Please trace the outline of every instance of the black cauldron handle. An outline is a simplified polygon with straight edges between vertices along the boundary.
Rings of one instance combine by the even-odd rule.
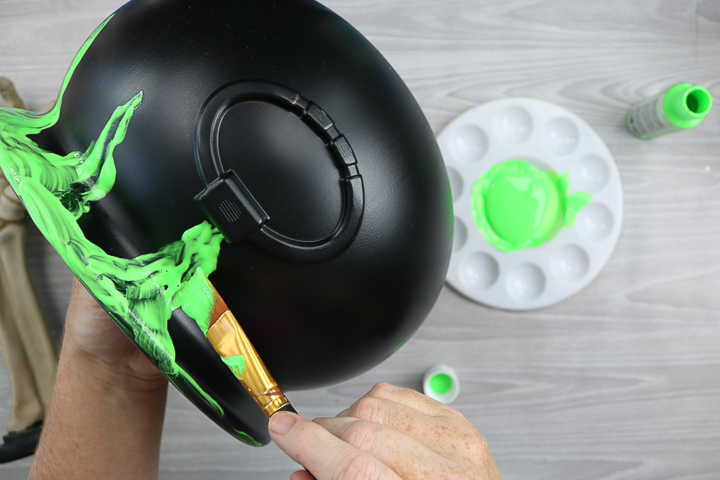
[[[205,215],[218,229],[229,243],[236,243],[247,239],[266,251],[284,259],[303,262],[314,262],[326,260],[342,252],[352,242],[361,224],[365,203],[363,183],[353,150],[345,136],[340,133],[331,118],[317,105],[305,99],[298,93],[286,87],[274,83],[253,81],[234,83],[222,87],[212,94],[202,107],[197,119],[195,133],[195,157],[199,175],[206,188],[195,197]],[[253,100],[270,103],[293,113],[309,126],[324,143],[331,155],[340,174],[343,202],[341,217],[332,233],[324,239],[309,241],[290,238],[272,229],[267,223],[270,218],[234,171],[224,167],[219,150],[219,134],[223,119],[229,108],[241,102]]]

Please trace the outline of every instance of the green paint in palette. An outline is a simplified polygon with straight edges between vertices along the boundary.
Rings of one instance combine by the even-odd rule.
[[[573,225],[578,214],[593,198],[590,194],[578,191],[568,195],[569,183],[569,173],[560,176],[552,170],[540,170],[527,161],[519,160],[511,160],[494,166],[474,183],[472,190],[472,212],[477,227],[493,247],[504,252],[511,252],[538,246],[556,237],[562,229]]]

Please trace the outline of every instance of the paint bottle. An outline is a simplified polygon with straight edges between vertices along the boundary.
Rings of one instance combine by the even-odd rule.
[[[451,404],[457,397],[460,390],[460,384],[455,370],[448,366],[443,364],[438,364],[429,368],[425,373],[423,377],[423,393],[433,399],[441,402],[445,404]]]
[[[680,130],[692,128],[700,124],[712,107],[712,97],[707,89],[690,83],[680,83],[654,97],[637,102],[628,109],[626,116],[626,124],[629,131],[634,135],[645,140]]]

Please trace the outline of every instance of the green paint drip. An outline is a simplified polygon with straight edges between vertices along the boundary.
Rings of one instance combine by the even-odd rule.
[[[91,36],[78,53],[67,74],[56,106],[48,114],[40,115],[20,110],[0,108],[0,167],[40,230],[55,248],[78,278],[108,312],[123,331],[151,356],[160,370],[175,382],[190,386],[221,415],[223,409],[206,393],[174,362],[174,348],[167,331],[167,322],[173,309],[182,305],[184,296],[177,294],[197,269],[209,273],[214,271],[222,237],[205,222],[187,231],[180,241],[165,246],[158,253],[145,255],[129,260],[109,256],[101,249],[87,240],[77,223],[77,219],[89,209],[89,202],[103,198],[115,183],[114,150],[124,139],[135,109],[142,103],[142,91],[114,111],[98,138],[83,152],[75,152],[62,156],[44,150],[27,137],[54,125],[57,121],[64,91],[75,68],[107,20]]]
[[[99,247],[87,240],[76,221],[89,208],[89,202],[102,198],[115,182],[113,150],[124,138],[134,111],[143,99],[140,93],[114,112],[97,141],[92,144],[85,153],[75,152],[62,157],[41,149],[29,139],[20,137],[17,132],[23,130],[22,125],[12,122],[26,117],[20,116],[7,117],[0,108],[0,165],[38,227],[78,278],[113,318],[123,331],[154,360],[160,371],[173,380],[189,385],[221,414],[223,409],[211,398],[175,363],[175,350],[166,327],[173,309],[187,303],[185,296],[195,290],[184,288],[197,271],[210,272],[215,270],[222,236],[206,222],[184,232],[181,240],[162,247],[158,252],[128,260],[108,255]],[[193,311],[209,307],[196,305]]]
[[[77,219],[83,212],[79,205],[85,200],[92,201],[103,197],[112,186],[113,182],[107,177],[114,177],[114,162],[112,162],[112,149],[122,141],[130,118],[134,109],[142,100],[142,92],[123,107],[118,107],[96,143],[91,144],[86,152],[74,152],[65,156],[60,156],[42,149],[26,137],[53,126],[58,120],[64,92],[76,67],[94,39],[112,17],[110,17],[97,28],[84,44],[73,61],[64,79],[56,105],[47,114],[37,114],[20,109],[0,108],[0,166],[5,176],[17,192],[22,177],[32,177],[58,197],[65,197],[63,203],[67,205]],[[109,157],[111,165],[103,169],[104,163]]]
[[[563,228],[574,225],[577,215],[593,199],[590,194],[578,191],[568,195],[569,183],[569,172],[559,176],[552,170],[542,171],[526,161],[513,160],[496,165],[474,183],[472,190],[472,213],[477,226],[491,245],[502,252],[511,252],[538,246],[556,237]]]
[[[246,372],[246,362],[245,358],[241,355],[235,355],[233,356],[221,357],[223,361],[231,370],[235,376],[242,381]]]
[[[452,387],[453,382],[451,377],[446,374],[439,374],[432,377],[429,382],[430,389],[435,393],[441,395],[447,393]]]
[[[182,292],[183,300],[181,306],[184,312],[196,322],[202,331],[204,335],[207,335],[215,305],[215,298],[209,281],[201,268],[198,268],[194,274],[187,283]]]
[[[157,253],[142,255],[130,260],[109,256],[101,248],[87,240],[76,220],[91,207],[89,203],[103,198],[114,186],[116,174],[113,151],[124,139],[134,113],[143,101],[143,93],[139,92],[125,104],[116,108],[96,141],[92,142],[84,152],[75,152],[62,156],[42,149],[28,137],[54,125],[58,120],[64,92],[79,62],[110,17],[93,32],[74,59],[66,75],[55,107],[44,115],[16,109],[0,108],[0,168],[23,203],[40,230],[55,248],[73,272],[114,320],[121,330],[149,355],[159,369],[179,388],[192,390],[219,414],[224,415],[221,406],[175,363],[175,350],[167,329],[167,323],[174,309],[181,307],[206,333],[214,306],[214,298],[205,278],[216,269],[222,235],[206,221],[186,231],[180,240],[164,246]],[[261,445],[244,432],[235,431],[237,438],[249,444]],[[230,367],[245,371],[239,359]]]

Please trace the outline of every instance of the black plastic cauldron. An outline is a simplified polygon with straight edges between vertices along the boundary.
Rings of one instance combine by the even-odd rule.
[[[142,90],[144,103],[135,113],[125,139],[114,152],[118,180],[108,196],[95,203],[79,223],[88,238],[112,255],[128,258],[152,252],[180,238],[183,232],[210,217],[231,243],[222,247],[216,272],[209,276],[284,391],[326,386],[360,374],[387,358],[416,331],[433,306],[444,280],[452,243],[452,201],[442,158],[429,125],[409,90],[381,54],[353,27],[325,7],[311,0],[136,0],[121,7],[101,31],[77,67],[66,89],[58,124],[36,137],[40,146],[61,153],[83,150],[98,136],[114,109]],[[240,429],[267,443],[266,420],[197,328],[172,318],[169,328],[177,350],[177,362],[220,401],[226,416],[204,411],[228,431]],[[221,206],[225,195],[237,195],[251,222],[235,229]]]

